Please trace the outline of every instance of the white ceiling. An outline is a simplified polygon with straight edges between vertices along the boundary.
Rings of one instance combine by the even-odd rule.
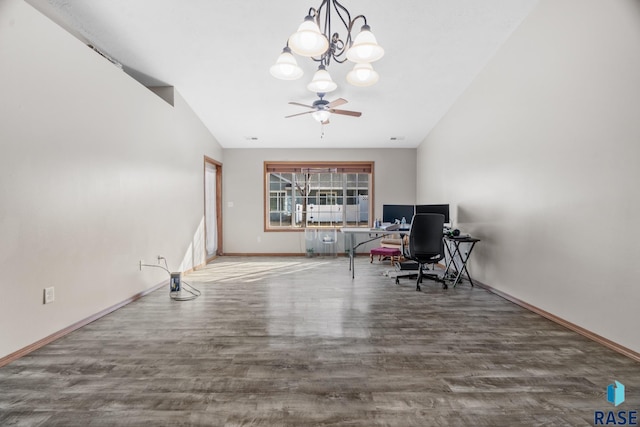
[[[353,64],[331,64],[328,69],[339,87],[327,95],[327,99],[345,98],[350,102],[338,108],[363,112],[360,118],[334,115],[324,129],[309,114],[285,120],[284,116],[305,111],[303,107],[288,105],[289,101],[311,104],[317,97],[305,88],[318,65],[307,58],[296,57],[306,73],[300,80],[283,81],[273,78],[269,72],[291,33],[297,29],[310,7],[318,7],[321,1],[279,0],[26,0],[32,5],[82,40],[93,45],[122,64],[125,70],[147,85],[167,85],[175,87],[223,147],[228,148],[369,148],[418,146],[489,60],[536,4],[534,0],[342,0],[353,16],[364,14],[380,45],[385,48],[385,57],[373,64],[381,80],[373,87],[359,88],[346,83],[345,76]]]

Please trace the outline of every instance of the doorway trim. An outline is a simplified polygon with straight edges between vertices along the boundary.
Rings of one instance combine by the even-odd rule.
[[[223,254],[223,250],[222,246],[223,238],[222,226],[223,222],[222,217],[222,163],[211,158],[205,155],[204,157],[203,170],[203,189],[205,228],[205,247],[206,245],[207,233],[206,220],[207,216],[206,205],[207,207],[206,198],[206,171],[207,163],[216,167],[216,216],[217,238],[217,248],[214,255],[210,256],[205,252],[206,264],[218,256]]]

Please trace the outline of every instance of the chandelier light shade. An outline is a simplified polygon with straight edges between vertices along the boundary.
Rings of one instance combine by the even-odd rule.
[[[271,66],[270,73],[275,77],[284,80],[294,80],[300,78],[304,74],[303,69],[299,67],[295,58],[291,53],[291,49],[289,47],[285,47],[274,65]]]
[[[313,80],[307,85],[307,89],[315,93],[327,93],[333,91],[337,88],[337,84],[333,81],[330,75],[326,70],[324,65],[320,65],[319,68],[314,75]]]
[[[326,122],[329,118],[331,114],[329,111],[325,110],[319,110],[312,113],[312,117],[317,121],[321,123]]]
[[[357,63],[351,71],[347,74],[346,78],[349,83],[355,86],[365,87],[370,86],[376,83],[379,79],[379,75],[373,68],[371,64],[367,63]]]
[[[384,49],[378,45],[375,37],[371,31],[369,25],[365,25],[361,28],[361,32],[357,35],[353,44],[346,54],[347,57],[350,61],[358,63],[370,63],[379,60],[384,54]]]
[[[271,67],[271,74],[279,79],[290,80],[301,76],[302,72],[291,52],[310,59],[319,64],[319,68],[311,82],[306,86],[309,90],[319,93],[326,93],[336,89],[337,85],[328,74],[327,69],[332,61],[341,64],[348,60],[363,65],[355,67],[347,76],[347,81],[357,86],[369,86],[376,83],[380,77],[373,69],[369,63],[379,60],[384,54],[384,49],[378,44],[364,15],[357,15],[353,20],[348,9],[341,4],[339,0],[321,0],[318,8],[310,8],[303,22],[293,34],[288,38],[286,46],[275,65]],[[358,20],[364,21],[357,36],[352,33]]]
[[[310,57],[319,56],[325,53],[329,47],[329,43],[327,37],[321,33],[318,25],[311,16],[307,16],[296,32],[289,37],[288,44],[295,53],[305,57]]]

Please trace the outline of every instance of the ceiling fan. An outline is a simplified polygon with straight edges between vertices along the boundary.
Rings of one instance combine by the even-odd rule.
[[[313,118],[322,124],[328,124],[330,115],[333,114],[348,115],[346,116],[360,117],[362,113],[354,111],[335,109],[335,107],[342,105],[348,102],[346,99],[340,98],[330,102],[323,99],[325,93],[318,93],[319,99],[315,101],[310,105],[294,102],[289,102],[289,104],[310,108],[311,111],[285,116],[285,118],[288,118],[306,114],[312,114]]]

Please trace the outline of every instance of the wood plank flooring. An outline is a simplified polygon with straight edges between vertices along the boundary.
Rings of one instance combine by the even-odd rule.
[[[626,385],[626,401],[615,410],[640,410],[640,364],[464,281],[455,289],[442,290],[439,284],[426,280],[418,293],[413,280],[402,279],[399,286],[382,273],[391,266],[381,263],[369,264],[368,256],[356,259],[356,277],[352,281],[347,259],[221,257],[205,268],[183,278],[201,290],[203,295],[194,301],[178,302],[170,300],[167,286],[0,369],[0,426],[427,426],[593,426],[594,411],[615,409],[606,400],[606,386],[616,380]]]

